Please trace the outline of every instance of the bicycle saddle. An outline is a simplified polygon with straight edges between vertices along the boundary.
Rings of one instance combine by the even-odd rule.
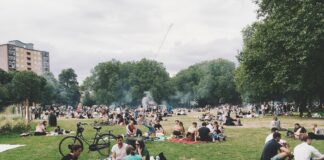
[[[99,130],[103,127],[100,126],[94,126],[94,129]]]

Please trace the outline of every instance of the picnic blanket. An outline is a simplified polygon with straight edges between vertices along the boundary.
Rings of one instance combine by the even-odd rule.
[[[204,142],[200,141],[190,141],[184,138],[182,139],[172,138],[168,140],[169,142],[180,143],[192,145],[193,144],[200,144]]]
[[[26,145],[16,145],[4,144],[0,144],[0,153],[10,149],[13,149],[19,147],[24,146]]]

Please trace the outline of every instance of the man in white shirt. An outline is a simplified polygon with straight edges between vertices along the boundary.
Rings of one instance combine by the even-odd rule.
[[[112,160],[125,160],[123,159],[127,156],[126,152],[127,144],[125,143],[123,143],[123,137],[120,135],[118,135],[116,139],[117,139],[117,144],[114,145],[111,150],[112,154]]]
[[[271,133],[267,136],[265,140],[265,144],[272,139],[273,139],[273,133],[278,132],[278,129],[274,127],[272,128],[271,129]]]
[[[319,152],[315,147],[311,146],[312,140],[306,134],[302,134],[301,133],[300,138],[302,142],[302,143],[298,145],[294,148],[294,154],[295,160],[310,160],[311,158],[314,159],[320,160],[324,160],[324,155]]]

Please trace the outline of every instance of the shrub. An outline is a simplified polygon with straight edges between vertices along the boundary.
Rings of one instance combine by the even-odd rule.
[[[10,123],[8,122],[6,123],[0,127],[0,134],[8,134],[12,133],[12,127]]]
[[[17,120],[15,121],[11,120],[7,120],[3,122],[0,125],[0,133],[1,135],[12,134],[19,134],[30,131],[31,130],[31,126],[29,124],[27,125],[22,121]]]
[[[19,122],[12,127],[12,133],[17,133],[18,134],[29,131],[31,130],[31,126],[29,125],[27,125],[22,122]]]

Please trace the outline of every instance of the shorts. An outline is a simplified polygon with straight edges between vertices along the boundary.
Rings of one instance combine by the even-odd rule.
[[[283,160],[283,156],[282,158],[279,154],[271,158],[271,160]]]

